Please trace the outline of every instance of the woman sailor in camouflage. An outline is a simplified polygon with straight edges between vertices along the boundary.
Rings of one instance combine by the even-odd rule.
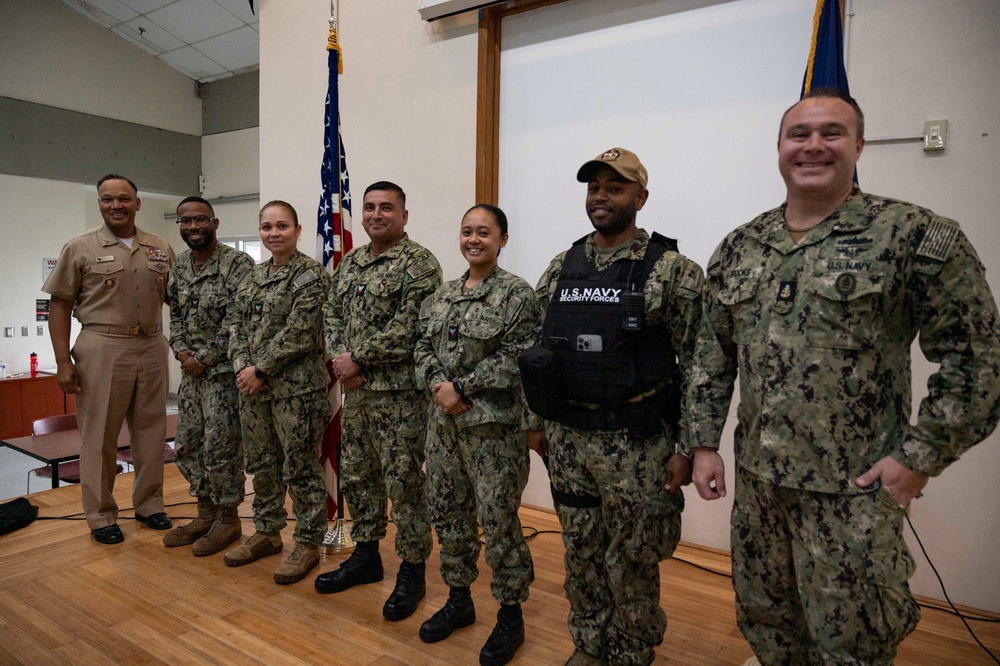
[[[481,651],[480,664],[503,664],[510,660],[525,638],[520,603],[526,600],[532,572],[531,555],[523,537],[517,513],[529,470],[528,451],[521,427],[523,404],[517,357],[535,341],[539,310],[533,289],[527,282],[497,266],[497,255],[507,241],[507,221],[502,209],[480,203],[463,216],[459,246],[470,267],[461,278],[448,282],[423,302],[420,315],[421,335],[415,349],[418,383],[433,393],[426,442],[429,508],[440,545],[441,575],[452,590],[445,606],[421,626],[420,635],[425,642],[441,641],[456,629],[475,623],[475,611],[468,588],[478,575],[476,564],[480,549],[477,518],[485,534],[486,560],[493,571],[492,592],[501,605],[495,629]]]
[[[297,239],[302,232],[294,208],[284,201],[272,201],[262,208],[259,219],[260,238],[273,257],[254,268],[244,280],[236,296],[234,322],[231,328],[229,353],[240,392],[240,415],[247,473],[253,475],[255,534],[240,546],[224,555],[227,566],[241,566],[284,549],[280,533],[286,524],[285,493],[291,495],[295,517],[294,550],[275,571],[274,580],[281,585],[297,582],[319,563],[318,547],[326,530],[326,491],[319,461],[319,445],[331,411],[326,389],[328,377],[323,360],[323,323],[321,310],[332,280],[319,263],[297,250]]]

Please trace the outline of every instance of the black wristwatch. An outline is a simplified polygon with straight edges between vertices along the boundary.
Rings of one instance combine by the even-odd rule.
[[[463,402],[470,405],[472,404],[471,400],[466,396],[464,387],[460,381],[456,380],[452,382],[455,391],[460,397]]]
[[[255,377],[262,381],[267,379],[267,375],[260,370],[260,369],[255,366],[254,371]]]

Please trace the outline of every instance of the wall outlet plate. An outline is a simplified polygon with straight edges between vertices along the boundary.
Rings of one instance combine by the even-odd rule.
[[[4,327],[4,337],[10,338],[14,337],[14,327]]]
[[[27,337],[28,335],[28,326],[22,326],[21,329],[21,336],[23,337]]]
[[[36,327],[36,335],[39,336],[43,336],[44,334],[44,327],[40,325]]]

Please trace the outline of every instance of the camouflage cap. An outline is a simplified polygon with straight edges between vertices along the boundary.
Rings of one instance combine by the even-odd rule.
[[[639,183],[641,187],[646,188],[648,177],[646,169],[635,154],[623,148],[616,147],[603,152],[593,159],[583,164],[578,171],[577,180],[584,183],[589,182],[595,169],[602,164],[610,167],[623,177],[630,181]]]

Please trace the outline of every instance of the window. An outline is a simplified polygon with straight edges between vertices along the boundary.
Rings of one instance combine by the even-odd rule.
[[[237,237],[235,238],[219,238],[219,242],[249,254],[258,265],[262,260],[261,254],[262,246],[260,239],[256,237]]]

